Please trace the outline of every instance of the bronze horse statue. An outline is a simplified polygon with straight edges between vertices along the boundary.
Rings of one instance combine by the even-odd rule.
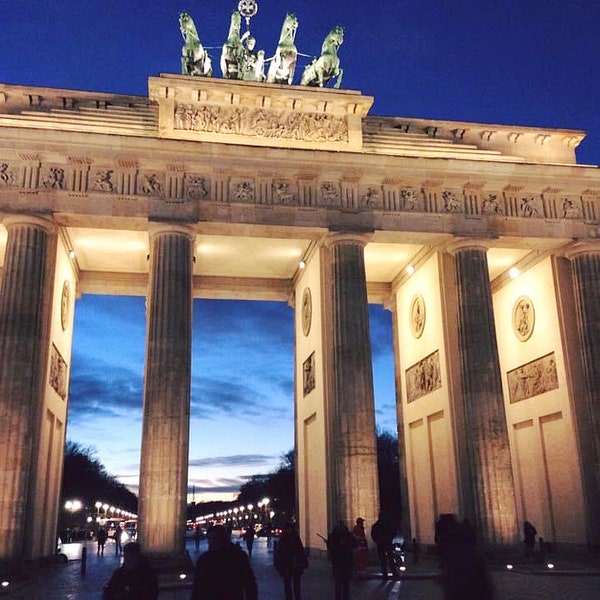
[[[270,64],[267,76],[267,82],[271,83],[292,84],[297,58],[298,52],[294,42],[298,26],[297,18],[292,14],[287,14],[283,24],[279,41],[275,54],[270,60]]]
[[[234,11],[231,16],[228,38],[222,48],[222,52],[221,56],[220,65],[223,77],[230,79],[241,79],[241,69],[244,56],[244,48],[240,37],[241,21],[241,16],[238,11]]]
[[[192,17],[188,13],[182,12],[179,17],[180,30],[185,43],[182,48],[182,55],[181,59],[182,71],[183,75],[203,76],[208,77],[212,76],[212,66],[211,59],[201,43]]]
[[[324,87],[332,78],[337,77],[334,88],[340,88],[343,72],[340,66],[340,61],[336,51],[343,42],[343,28],[338,25],[328,34],[324,41],[322,46],[321,55],[313,60],[312,63],[306,66],[301,79],[300,85]]]

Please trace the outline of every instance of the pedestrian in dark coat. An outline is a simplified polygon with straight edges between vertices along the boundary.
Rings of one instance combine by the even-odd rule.
[[[248,556],[238,545],[231,542],[228,533],[222,525],[216,525],[208,533],[209,550],[200,555],[196,564],[191,600],[257,600],[258,594],[256,580]]]
[[[373,525],[371,529],[371,536],[376,546],[383,578],[387,579],[390,571],[395,575],[397,575],[394,564],[393,549],[393,541],[395,533],[395,528],[390,519],[380,513],[378,520]]]
[[[102,527],[100,527],[97,533],[97,555],[103,555],[106,541],[108,536],[106,530]]]
[[[308,561],[305,549],[293,523],[289,522],[284,526],[282,534],[279,539],[274,555],[274,564],[277,571],[283,579],[284,585],[285,600],[301,600],[301,577],[304,571],[308,566]]]
[[[103,591],[103,600],[157,600],[159,590],[157,577],[151,566],[142,554],[139,544],[134,541],[125,545],[123,552],[123,565],[114,572]]]
[[[350,596],[349,587],[353,572],[354,558],[355,539],[344,521],[340,521],[329,535],[327,539],[327,545],[329,557],[332,564],[332,570],[335,588],[335,600],[348,600]]]
[[[255,531],[253,526],[249,525],[246,529],[244,534],[244,538],[247,550],[249,557],[251,557],[252,553],[253,545],[255,537]]]

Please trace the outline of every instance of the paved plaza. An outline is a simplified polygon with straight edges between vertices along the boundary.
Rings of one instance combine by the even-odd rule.
[[[520,600],[528,598],[550,600],[596,600],[600,595],[600,562],[563,560],[554,556],[555,569],[550,571],[537,564],[521,565],[509,572],[501,565],[490,565],[496,591],[496,600]],[[28,574],[0,591],[0,597],[29,600],[66,600],[101,599],[103,586],[122,559],[114,553],[114,546],[108,544],[104,556],[96,556],[95,543],[89,542],[87,548],[86,572],[82,575],[81,560],[71,560],[67,563],[44,568]],[[417,565],[408,564],[406,574],[400,581],[383,581],[373,569],[368,579],[352,581],[351,600],[399,598],[410,600],[442,600],[441,588],[435,581],[437,570],[435,560],[426,558]],[[263,539],[257,539],[251,559],[258,582],[260,600],[278,600],[283,598],[282,582],[272,566],[272,547]],[[312,559],[303,579],[303,599],[315,600],[333,598],[333,588],[329,564],[325,561]],[[191,580],[181,582],[175,577],[161,579],[160,599],[178,600],[190,597]],[[198,554],[192,542],[188,540],[188,549],[194,562]],[[202,541],[200,551],[206,550],[206,542]],[[74,552],[81,551],[78,545],[73,547]]]

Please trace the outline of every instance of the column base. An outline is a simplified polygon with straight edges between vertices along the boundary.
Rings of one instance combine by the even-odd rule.
[[[166,578],[173,576],[177,578],[181,575],[185,574],[188,580],[193,572],[194,565],[188,551],[178,553],[151,553],[144,554],[159,577]]]

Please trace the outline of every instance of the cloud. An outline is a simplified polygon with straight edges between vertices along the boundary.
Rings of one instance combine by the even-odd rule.
[[[223,416],[240,416],[263,419],[267,409],[270,418],[275,419],[279,418],[288,419],[292,417],[293,404],[293,388],[290,377],[279,378],[274,375],[262,378],[251,375],[245,378],[235,373],[229,373],[223,372],[221,378],[200,376],[192,378],[192,415],[200,415],[205,419],[215,420]]]
[[[221,467],[244,466],[270,465],[277,456],[256,454],[251,454],[247,455],[243,455],[223,456],[194,459],[189,460],[188,465],[191,467]]]
[[[96,419],[122,417],[126,414],[129,419],[142,418],[143,390],[143,380],[141,374],[125,367],[121,367],[100,361],[91,361],[86,357],[79,355],[74,355],[70,382],[69,399],[69,420],[73,423],[92,417]]]
[[[213,493],[238,493],[245,480],[245,479],[241,477],[239,478],[225,478],[214,480],[196,479],[198,480],[189,480],[187,490],[188,494],[193,492],[198,493],[204,493],[208,492]]]

